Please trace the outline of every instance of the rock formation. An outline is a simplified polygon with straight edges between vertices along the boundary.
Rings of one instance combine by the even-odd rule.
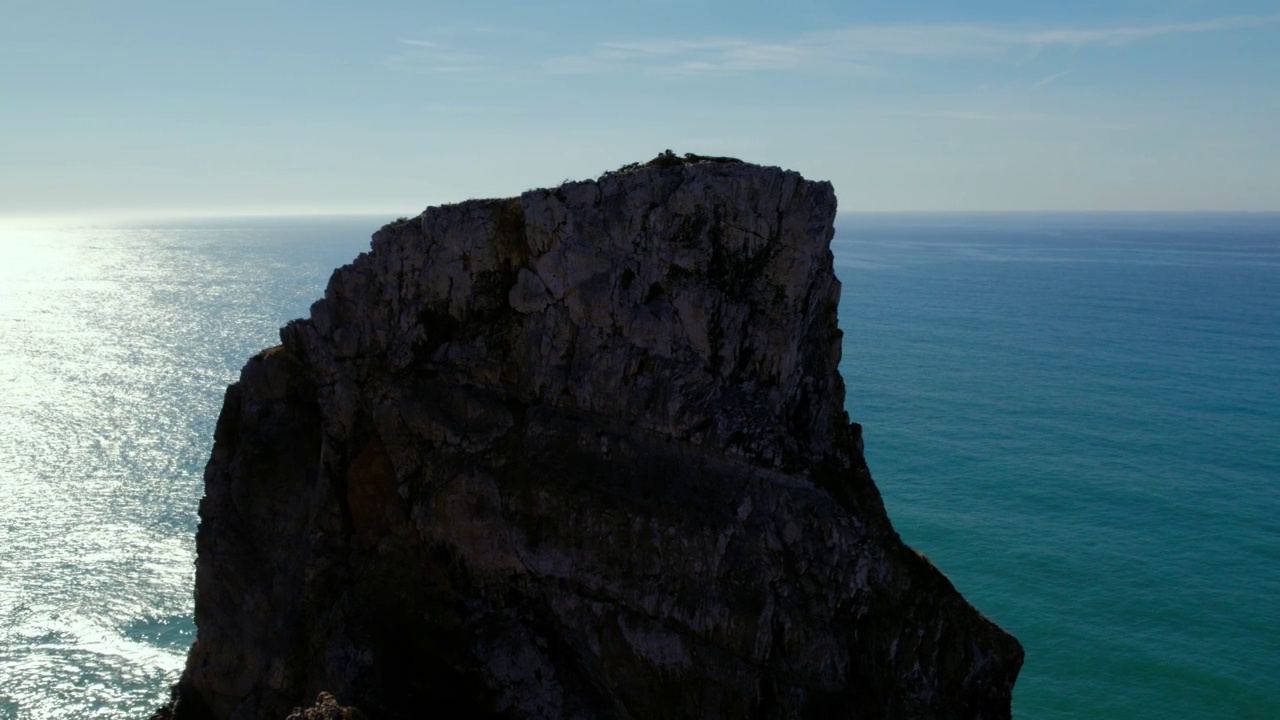
[[[196,639],[167,716],[178,718],[282,718],[324,690],[371,718],[416,718],[447,707],[459,716],[521,718],[1008,718],[1011,689],[1023,658],[1019,643],[972,608],[927,560],[904,545],[893,530],[863,458],[860,430],[845,414],[837,310],[840,289],[829,248],[836,203],[832,187],[789,172],[731,161],[666,154],[656,161],[514,198],[435,207],[380,229],[369,252],[334,273],[323,299],[281,331],[283,344],[253,357],[226,395],[207,468],[197,543]]]

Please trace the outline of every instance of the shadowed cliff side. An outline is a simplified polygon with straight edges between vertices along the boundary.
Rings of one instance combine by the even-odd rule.
[[[326,690],[371,718],[421,718],[424,704],[455,707],[476,718],[1006,718],[1023,651],[1016,640],[975,611],[927,560],[900,543],[863,460],[860,429],[844,412],[836,281],[829,248],[836,205],[832,187],[774,168],[666,153],[654,162],[514,198],[437,207],[376,232],[370,251],[334,273],[323,299],[281,331],[283,344],[252,359],[226,395],[208,468],[197,543],[196,636],[169,718],[281,718]]]

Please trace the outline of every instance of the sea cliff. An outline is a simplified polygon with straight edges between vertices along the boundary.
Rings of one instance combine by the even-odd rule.
[[[860,427],[846,416],[831,239],[836,200],[831,185],[730,159],[664,155],[652,162],[512,198],[436,207],[378,230],[368,251],[334,273],[322,300],[282,330],[282,344],[251,359],[225,398],[206,475],[197,541],[196,638],[166,718],[282,718],[325,691],[371,718],[422,718],[425,707],[483,718],[1006,718],[1023,653],[1017,641],[971,607],[929,561],[900,542],[864,461]]]

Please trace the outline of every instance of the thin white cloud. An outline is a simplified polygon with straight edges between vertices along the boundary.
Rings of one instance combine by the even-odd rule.
[[[676,39],[653,39],[625,42],[603,42],[596,44],[600,53],[617,57],[626,57],[646,55],[675,55],[703,51],[718,51],[749,46],[749,41],[733,38],[707,38],[698,40]]]
[[[477,24],[464,28],[461,32],[479,35],[500,35],[515,36],[536,39],[541,39],[547,37],[544,32],[527,27],[502,26],[489,24]]]
[[[878,68],[831,52],[817,44],[809,42],[759,42],[738,38],[674,39],[657,38],[637,41],[598,43],[590,54],[553,58],[543,63],[545,71],[552,73],[606,72],[627,69],[638,69],[679,74],[720,74],[759,71],[798,70],[822,65],[830,69],[838,68],[863,74],[879,74]]]
[[[1090,27],[1043,27],[966,23],[873,25],[857,25],[770,42],[731,37],[682,39],[660,38],[596,43],[591,53],[550,59],[543,64],[547,72],[604,72],[628,68],[672,72],[728,73],[767,70],[825,69],[875,73],[893,58],[1019,58],[1025,60],[1050,47],[1118,46],[1160,37],[1263,27],[1280,23],[1280,13],[1268,15],[1222,17],[1190,22],[1137,24]]]
[[[384,66],[397,71],[434,74],[473,74],[487,71],[487,66],[483,57],[474,53],[454,50],[442,43],[430,40],[402,39],[398,42],[403,46],[399,51],[385,59]]]
[[[1046,76],[1030,86],[1029,90],[1035,90],[1043,87],[1068,74],[1069,71],[1063,71]]]
[[[1043,113],[940,108],[920,108],[916,109],[888,109],[883,111],[885,114],[902,117],[952,120],[979,123],[1044,123],[1064,120],[1063,116]]]
[[[1116,45],[1157,36],[1201,33],[1225,30],[1259,27],[1280,22],[1280,13],[1261,16],[1231,16],[1192,22],[1093,28],[1068,28],[1027,33],[1017,38],[1021,44],[1044,45],[1062,44],[1073,45],[1107,44]]]
[[[1194,34],[1236,29],[1253,28],[1280,23],[1280,13],[1262,16],[1237,16],[1216,18],[1193,22],[1103,26],[1046,28],[985,24],[870,25],[850,27],[824,34],[813,35],[798,41],[806,44],[838,43],[855,52],[882,55],[949,56],[1000,56],[1012,50],[1044,48],[1054,46],[1120,45],[1160,36]]]
[[[545,72],[555,75],[574,75],[603,73],[621,69],[625,67],[598,55],[579,55],[575,56],[564,56],[553,58],[542,63],[542,67]]]
[[[768,41],[726,36],[691,38],[654,38],[597,42],[581,53],[530,59],[526,67],[554,75],[605,73],[627,70],[676,74],[732,74],[749,72],[815,70],[858,75],[887,75],[889,69],[911,59],[955,60],[969,58],[1025,62],[1052,48],[1078,49],[1091,46],[1120,46],[1165,37],[1258,28],[1280,24],[1280,12],[1271,15],[1231,16],[1184,22],[1053,27],[968,23],[906,24],[864,24]],[[475,50],[457,51],[448,41],[459,36],[507,34],[538,38],[536,31],[480,26],[461,28],[436,28],[425,38],[399,39],[400,50],[383,61],[388,68],[416,73],[477,74],[495,70],[497,61]],[[1059,73],[1042,78],[1031,89],[1043,87],[1063,76]]]

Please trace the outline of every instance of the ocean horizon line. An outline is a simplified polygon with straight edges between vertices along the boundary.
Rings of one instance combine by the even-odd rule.
[[[453,204],[447,202],[426,204],[415,212],[401,210],[315,211],[283,209],[276,211],[182,211],[172,212],[130,211],[102,213],[27,215],[0,215],[0,230],[20,230],[99,226],[112,227],[135,227],[141,224],[157,224],[262,221],[326,221],[338,219],[385,219],[389,222],[402,217],[412,217],[428,207]],[[914,217],[937,219],[1006,217],[1010,218],[1165,217],[1238,217],[1271,218],[1280,217],[1280,210],[1148,209],[1107,210],[1084,209],[1050,209],[1028,210],[992,209],[961,210],[947,209],[903,209],[881,210],[856,209],[839,211],[836,219],[907,218]]]

